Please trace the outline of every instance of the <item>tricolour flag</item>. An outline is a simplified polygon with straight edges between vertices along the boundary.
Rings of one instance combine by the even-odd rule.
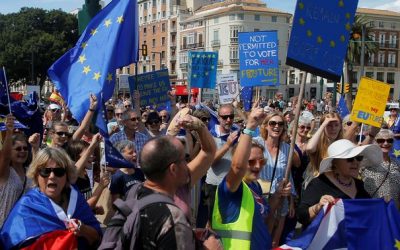
[[[395,206],[393,201],[387,203],[382,199],[356,199],[352,200],[348,199],[344,200],[340,199],[333,205],[326,205],[299,238],[295,239],[274,250],[289,249],[297,250],[304,249],[317,250],[340,249],[358,250],[359,249],[367,250],[371,249],[400,249],[400,215]]]

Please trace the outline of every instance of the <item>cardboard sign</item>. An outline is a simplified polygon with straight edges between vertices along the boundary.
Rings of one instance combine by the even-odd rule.
[[[168,69],[162,69],[164,70],[155,71],[142,74],[137,76],[137,88],[140,94],[140,106],[148,106],[162,104],[167,102],[170,100],[167,93],[171,90],[169,79]],[[129,76],[129,84],[131,96],[133,93],[136,88],[135,76]]]
[[[218,56],[218,52],[199,52],[189,52],[188,73],[188,79],[191,88],[207,88],[214,89],[216,84],[216,77]]]
[[[319,76],[339,82],[342,74],[343,66],[353,22],[358,0],[347,1],[343,0],[332,1],[310,0],[298,0],[297,2],[288,49],[286,64]]]
[[[218,88],[219,98],[220,104],[226,104],[231,103],[235,100],[239,101],[238,98],[240,92],[239,89],[239,85],[237,79],[237,74],[222,74],[217,76]]]
[[[277,31],[262,31],[258,32],[241,32],[238,36],[239,44],[240,78],[240,84],[242,87],[253,86],[279,86],[279,63],[278,52]]]
[[[377,127],[380,127],[383,120],[383,115],[385,110],[386,104],[387,99],[390,91],[390,85],[367,77],[362,77],[359,85],[355,101],[351,115],[351,120],[354,121],[370,125]]]

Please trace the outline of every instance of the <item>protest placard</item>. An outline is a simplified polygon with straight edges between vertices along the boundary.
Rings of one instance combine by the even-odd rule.
[[[148,106],[162,104],[168,102],[169,98],[167,92],[171,90],[169,79],[168,69],[162,69],[164,70],[155,71],[142,74],[137,76],[137,80],[138,84],[136,85],[135,76],[129,76],[129,82],[130,92],[132,96],[135,89],[136,91],[136,87],[140,94],[140,100],[141,98],[140,105],[143,106]]]
[[[346,53],[358,0],[350,1],[339,0],[335,1],[307,0],[298,0],[297,2],[288,49],[286,64],[319,76],[339,82],[343,71],[343,64]]]
[[[383,115],[385,110],[386,104],[390,89],[390,85],[367,77],[362,77],[359,85],[355,101],[351,115],[351,120],[354,121],[370,125],[377,127],[380,127],[383,120]]]
[[[221,74],[217,76],[218,87],[219,99],[220,104],[226,104],[231,103],[235,100],[239,100],[239,92],[240,94],[239,85],[237,79],[237,74]]]
[[[238,36],[239,44],[240,77],[240,84],[242,87],[251,86],[279,86],[279,65],[278,52],[277,31],[260,31],[258,32],[240,32]]]
[[[189,52],[188,56],[189,60],[188,67],[188,79],[191,88],[197,87],[198,88],[207,88],[214,89],[216,84],[216,77],[218,56],[218,52],[201,52],[195,51],[197,52]]]
[[[130,75],[128,74],[120,74],[118,78],[119,78],[119,82],[118,87],[119,85],[119,90],[127,90],[129,87],[129,81],[128,79]]]

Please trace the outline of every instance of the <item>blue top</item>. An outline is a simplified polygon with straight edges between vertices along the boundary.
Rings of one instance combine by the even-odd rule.
[[[262,197],[262,193],[261,188],[258,183],[254,182],[247,185],[252,191],[255,202],[253,221],[253,225],[251,237],[251,249],[272,249],[272,241],[266,225],[264,221],[269,212],[269,207],[266,202]],[[218,207],[219,207],[222,220],[222,224],[231,223],[237,220],[239,216],[241,204],[243,188],[242,182],[237,190],[237,191],[233,193],[228,190],[226,183],[226,176],[219,185],[218,192]]]
[[[118,194],[122,197],[124,197],[127,192],[128,190],[129,192],[130,187],[136,183],[140,183],[144,181],[145,180],[143,172],[139,169],[135,167],[135,172],[132,174],[127,174],[118,169],[115,174],[112,175],[111,180],[110,187],[109,187],[111,194]]]

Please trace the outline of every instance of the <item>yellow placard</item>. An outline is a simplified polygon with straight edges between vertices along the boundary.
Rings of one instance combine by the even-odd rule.
[[[366,77],[362,77],[358,88],[357,93],[351,114],[351,120],[354,121],[370,125],[377,127],[380,127],[383,120],[383,116],[385,109],[387,101],[388,96],[390,91],[390,85],[383,82],[379,81]]]

